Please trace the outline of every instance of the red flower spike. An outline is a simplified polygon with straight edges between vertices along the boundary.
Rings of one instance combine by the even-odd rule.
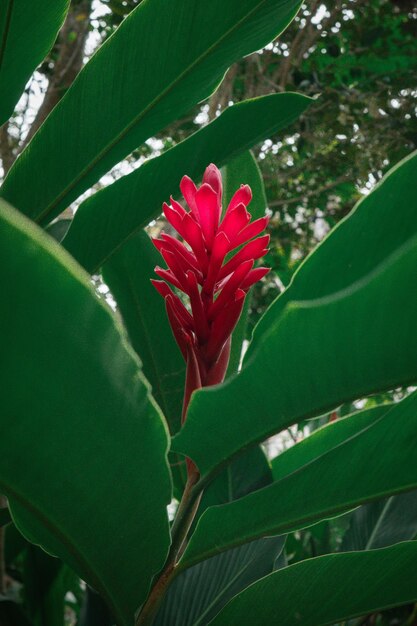
[[[247,185],[242,185],[233,196],[221,222],[222,206],[222,187],[221,174],[215,165],[211,164],[206,170],[199,189],[187,175],[181,180],[180,187],[189,210],[171,198],[170,205],[164,203],[163,210],[166,218],[186,243],[164,233],[154,243],[168,265],[167,269],[155,268],[156,274],[188,296],[191,310],[185,307],[181,300],[165,282],[157,280],[152,281],[157,290],[165,300],[168,317],[175,338],[187,365],[183,412],[184,420],[192,392],[197,388],[220,383],[224,378],[230,357],[231,334],[239,318],[248,289],[268,272],[267,268],[253,268],[254,262],[266,253],[270,236],[263,236],[253,239],[262,233],[268,222],[268,218],[260,218],[251,223],[251,216],[246,209],[252,198],[251,188]],[[244,246],[226,262],[226,256],[237,247]]]

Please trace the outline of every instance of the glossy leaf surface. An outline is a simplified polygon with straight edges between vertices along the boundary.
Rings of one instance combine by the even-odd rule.
[[[42,0],[2,0],[0,7],[0,127],[12,114],[15,106],[31,74],[44,58],[51,48],[62,25],[69,6],[69,0],[55,0],[49,3]]]
[[[393,547],[374,551],[337,554],[310,559],[283,569],[262,579],[234,598],[212,622],[211,626],[269,626],[274,623],[283,626],[322,626],[417,600],[417,572],[415,565],[417,554],[417,542],[406,542]]]
[[[97,270],[123,243],[161,213],[162,202],[168,201],[170,195],[178,196],[180,179],[186,174],[197,181],[202,175],[207,165],[212,162],[220,167],[241,152],[246,150],[258,142],[292,123],[308,107],[312,100],[297,94],[287,93],[266,96],[243,102],[229,108],[211,123],[160,156],[148,161],[138,169],[84,201],[78,210],[63,245],[90,272]]]
[[[10,171],[3,187],[2,196],[21,211],[42,225],[48,223],[112,167],[150,137],[187,111],[195,104],[210,95],[220,82],[227,68],[239,58],[262,47],[278,35],[293,18],[300,4],[300,0],[212,0],[209,4],[196,0],[171,0],[168,12],[165,0],[148,0],[142,3],[126,17],[113,35],[109,37],[83,69],[65,96],[54,109]]]
[[[415,462],[415,451],[417,443],[417,394],[414,394],[375,420],[371,417],[367,425],[356,434],[348,436],[347,440],[337,444],[307,464],[273,484],[229,504],[209,509],[203,515],[184,555],[182,563],[185,567],[221,551],[262,536],[284,533],[308,526],[315,522],[348,510],[366,502],[383,498],[392,494],[417,488],[417,466]],[[337,422],[326,428],[337,430],[344,422]],[[363,425],[363,417],[359,412],[358,419]],[[355,414],[347,419],[355,420]],[[384,448],[384,455],[379,453]],[[384,444],[390,442],[389,448]]]
[[[311,291],[294,294],[281,311],[279,298],[266,314],[267,321],[260,321],[264,332],[256,331],[254,339],[256,346],[247,357],[241,373],[221,387],[199,391],[194,395],[189,408],[187,422],[173,443],[174,449],[193,458],[203,475],[210,473],[245,446],[260,441],[303,418],[320,414],[344,402],[417,380],[417,330],[413,320],[417,313],[417,298],[412,287],[416,278],[416,260],[417,200],[413,190],[413,182],[417,173],[417,156],[413,155],[399,164],[374,191],[361,202],[354,213],[340,225],[302,266],[305,273],[313,263],[316,279],[310,276],[306,283]],[[333,290],[328,294],[319,290],[329,275],[333,276]],[[364,260],[365,274],[356,256],[359,249]],[[264,390],[268,390],[267,398],[260,403]],[[375,240],[372,234],[374,227],[380,236]],[[352,252],[352,272],[347,250]],[[341,254],[344,259],[343,266],[338,265]],[[342,278],[344,270],[351,283]],[[337,241],[337,247],[332,244],[333,236]],[[356,226],[350,227],[350,218]]]
[[[161,566],[168,550],[169,534],[166,506],[170,499],[170,479],[166,461],[167,435],[165,423],[150,396],[148,386],[139,369],[139,364],[108,307],[100,302],[90,285],[88,277],[59,245],[25,218],[2,202],[0,234],[0,283],[9,295],[0,313],[2,333],[1,388],[0,491],[8,496],[14,521],[25,536],[63,559],[85,580],[105,596],[121,626],[130,624],[135,610],[147,592],[151,577]]]

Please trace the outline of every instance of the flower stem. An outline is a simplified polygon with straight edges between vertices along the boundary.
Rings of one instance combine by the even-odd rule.
[[[172,528],[172,544],[166,561],[164,567],[150,593],[135,623],[135,626],[151,626],[169,585],[172,581],[176,574],[176,570],[177,562],[183,551],[188,532],[191,526],[198,508],[202,493],[198,486],[199,475],[197,470],[194,465],[189,465],[189,470],[192,469],[195,471],[189,471],[189,476],[184,491]]]

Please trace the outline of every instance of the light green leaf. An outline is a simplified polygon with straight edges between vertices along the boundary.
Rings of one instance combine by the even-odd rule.
[[[169,533],[166,506],[170,499],[170,478],[166,461],[167,433],[165,424],[150,396],[148,386],[139,369],[139,364],[110,311],[96,296],[87,276],[58,244],[20,214],[0,201],[0,285],[7,298],[0,311],[0,326],[2,330],[1,385],[0,491],[8,496],[13,519],[26,538],[63,559],[107,599],[120,626],[131,624],[134,612],[147,593],[151,578],[162,565],[168,551]]]
[[[393,547],[373,551],[331,555],[310,559],[278,571],[258,581],[233,599],[211,623],[211,626],[269,626],[276,623],[280,626],[323,626],[365,614],[417,601],[417,570],[415,566],[417,555],[417,542],[406,542]]]
[[[160,214],[163,201],[179,194],[179,183],[185,173],[197,181],[202,175],[207,165],[212,162],[220,167],[237,155],[271,134],[288,126],[308,107],[312,100],[297,94],[287,93],[266,96],[243,102],[229,108],[211,123],[160,156],[147,161],[143,166],[87,199],[79,207],[64,243],[67,250],[90,272],[96,271],[124,242],[148,224],[150,220]]]
[[[0,8],[0,127],[11,115],[28,79],[37,66],[44,58],[51,48],[62,25],[69,7],[69,0],[56,0],[49,2],[42,0],[2,0]]]
[[[54,109],[10,171],[3,186],[2,197],[40,224],[48,223],[112,167],[145,141],[213,92],[220,82],[227,68],[235,61],[270,42],[289,24],[299,8],[300,0],[213,0],[206,4],[198,0],[171,0],[168,11],[165,0],[145,0],[125,18],[116,31],[100,48],[82,70],[65,96]]]
[[[417,174],[417,154],[395,167],[382,184],[360,204],[351,219],[356,223],[362,214],[362,227],[351,228],[349,218],[326,240],[332,250],[327,255],[324,243],[310,256],[317,278],[310,277],[310,283],[325,284],[331,267],[336,268],[335,275],[342,277],[344,270],[353,282],[333,278],[333,290],[327,294],[311,288],[311,299],[289,299],[282,312],[276,300],[277,311],[267,313],[268,325],[262,321],[263,332],[257,332],[256,348],[251,351],[240,374],[222,386],[196,392],[191,401],[185,426],[173,441],[173,449],[193,458],[203,475],[211,473],[244,447],[262,440],[299,420],[321,414],[344,402],[376,392],[411,383],[417,379],[417,328],[414,321],[417,314],[417,293],[413,288],[417,272],[417,198],[412,188]],[[359,270],[358,249],[362,252],[366,274]],[[351,271],[346,250],[352,251]],[[338,265],[341,254],[344,259],[343,266]],[[337,248],[331,242],[333,235],[337,241]],[[379,233],[374,242],[373,229]],[[309,267],[306,260],[304,271]]]
[[[367,425],[361,430],[309,462],[271,485],[246,496],[232,503],[208,509],[201,518],[187,548],[181,563],[183,568],[232,547],[263,536],[285,533],[299,529],[367,502],[417,488],[417,465],[414,460],[417,441],[417,392],[375,420],[372,414],[368,414]],[[327,432],[338,431],[347,422],[337,422],[327,427]],[[360,413],[347,419],[363,423],[363,417]],[[322,443],[318,439],[319,451]],[[338,440],[337,433],[333,440]]]

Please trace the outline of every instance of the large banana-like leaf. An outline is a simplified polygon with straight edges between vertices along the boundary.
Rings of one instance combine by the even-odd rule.
[[[417,555],[417,542],[405,542],[393,547],[365,552],[353,552],[345,554],[336,554],[310,559],[278,571],[258,581],[233,599],[210,624],[216,626],[270,626],[274,624],[281,626],[321,626],[342,622],[350,618],[417,601],[417,570],[415,566]]]
[[[319,520],[327,518],[356,507],[360,504],[417,488],[417,465],[414,460],[417,443],[417,392],[375,420],[373,414],[368,414],[366,427],[362,415],[348,417],[355,423],[355,417],[364,427],[355,434],[354,428],[348,438],[323,453],[320,440],[316,440],[318,456],[273,484],[248,495],[232,503],[208,509],[202,516],[192,537],[183,558],[182,568],[237,545],[264,536],[284,533],[308,526]],[[337,432],[333,440],[338,442],[341,422],[328,427],[328,433]]]
[[[0,286],[5,298],[0,311],[1,342],[0,492],[8,496],[15,523],[26,537],[64,560],[107,599],[120,626],[132,624],[134,612],[146,595],[152,577],[162,565],[168,551],[169,531],[166,506],[170,499],[170,477],[166,461],[167,435],[166,425],[150,395],[148,386],[139,369],[139,363],[107,306],[100,301],[89,283],[88,277],[56,242],[16,211],[0,201]]]
[[[10,117],[17,102],[31,74],[49,51],[63,22],[69,6],[69,0],[56,0],[49,2],[42,0],[2,0],[0,7],[0,126]]]
[[[255,347],[246,359],[241,373],[222,386],[196,392],[189,406],[186,424],[174,440],[173,449],[193,458],[204,475],[212,472],[244,447],[264,439],[303,418],[320,414],[346,401],[417,380],[417,294],[413,287],[417,276],[417,199],[413,186],[417,172],[417,154],[395,167],[373,193],[363,200],[351,217],[342,223],[304,264],[303,272],[308,274],[304,290],[289,293],[284,309],[279,304],[279,298],[267,314],[267,322],[260,321],[263,331],[256,331]],[[308,271],[310,262],[314,268],[314,274]]]
[[[300,0],[212,0],[208,3],[200,0],[170,0],[168,11],[166,0],[144,0],[129,15],[86,65],[64,97],[49,116],[10,171],[2,191],[3,197],[20,210],[42,225],[48,223],[112,167],[150,137],[161,130],[215,90],[228,67],[236,60],[262,47],[278,35],[293,18],[300,4]]]
[[[161,213],[162,203],[178,193],[180,180],[185,173],[196,180],[201,177],[207,165],[212,162],[219,166],[261,140],[289,125],[310,105],[311,99],[298,94],[287,93],[265,96],[243,102],[229,108],[212,122],[160,156],[147,161],[143,166],[85,200],[78,209],[63,245],[89,272],[95,271],[132,236],[148,224],[150,220]]]

